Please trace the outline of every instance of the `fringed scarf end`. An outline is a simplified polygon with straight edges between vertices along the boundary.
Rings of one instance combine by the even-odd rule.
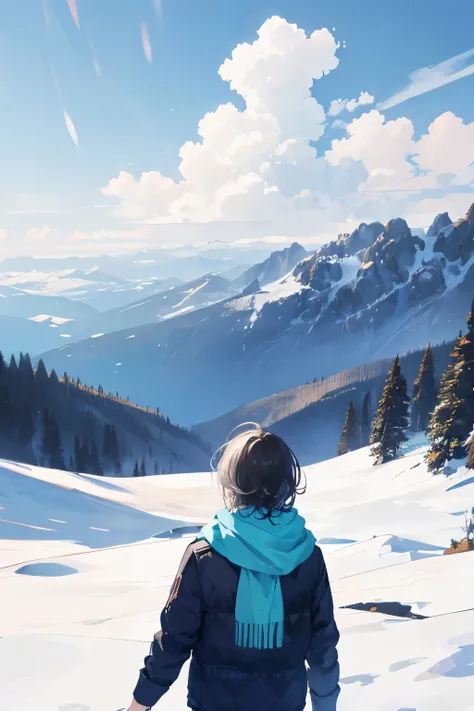
[[[283,621],[264,624],[243,623],[236,621],[236,629],[235,642],[237,646],[249,648],[264,649],[281,648],[283,645]]]

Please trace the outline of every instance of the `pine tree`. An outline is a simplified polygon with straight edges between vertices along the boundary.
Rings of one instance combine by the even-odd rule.
[[[366,446],[369,444],[371,427],[371,395],[369,390],[364,397],[362,409],[361,437],[361,446]]]
[[[69,466],[68,468],[70,472],[73,472],[75,470],[74,461],[73,455],[71,453],[69,460]]]
[[[338,456],[342,455],[359,448],[360,444],[360,438],[355,409],[353,401],[351,400],[348,408],[339,443],[337,452]]]
[[[103,475],[103,470],[96,441],[93,439],[90,451],[90,463],[91,473],[97,475]]]
[[[49,379],[51,384],[51,385],[55,386],[59,384],[59,379],[55,370],[53,368],[50,373]]]
[[[23,383],[27,386],[31,386],[34,380],[34,374],[30,356],[27,352],[24,356],[21,352],[20,356],[20,360],[18,369],[18,373],[21,378]]]
[[[470,435],[466,443],[466,445],[468,448],[468,455],[467,468],[472,469],[474,469],[474,430],[473,430]]]
[[[74,451],[75,471],[80,472],[78,473],[83,473],[85,470],[84,464],[82,456],[82,450],[79,438],[77,433],[74,440]]]
[[[159,468],[157,460],[155,460],[154,465],[154,474],[157,475],[159,474]]]
[[[135,459],[135,463],[133,471],[133,475],[134,477],[138,477],[140,476],[140,472],[137,459],[136,461]]]
[[[20,413],[18,435],[19,443],[22,448],[30,447],[34,434],[35,430],[34,424],[29,405],[25,402]]]
[[[9,368],[9,373],[10,377],[14,376],[18,373],[18,368],[16,360],[13,354],[12,354],[10,359]]]
[[[50,416],[49,411],[45,408],[42,414],[42,442],[41,447],[42,455],[42,459],[44,466],[50,466],[51,438]]]
[[[141,476],[145,476],[147,475],[146,468],[146,463],[144,455],[142,458],[140,469],[140,474]]]
[[[408,414],[410,400],[407,391],[406,381],[401,372],[399,356],[397,355],[387,377],[381,398],[379,402],[373,425],[370,443],[374,445],[371,452],[375,459],[374,464],[381,464],[396,458],[401,444],[407,440],[405,433],[409,423]]]
[[[3,354],[0,350],[0,380],[3,380],[4,377],[7,369]]]
[[[50,468],[65,470],[65,466],[62,446],[60,434],[57,421],[54,413],[51,413],[50,418],[50,442],[51,448],[49,460],[50,460]]]
[[[434,366],[433,351],[430,343],[428,345],[422,359],[417,377],[414,384],[413,392],[411,416],[411,430],[418,432],[423,432],[427,429],[431,415],[436,405],[437,392]]]
[[[122,468],[120,458],[120,453],[118,441],[115,426],[112,423],[110,435],[111,454],[111,458],[113,465],[115,474],[121,474]]]
[[[82,471],[85,473],[93,473],[91,469],[91,458],[90,445],[89,441],[86,436],[84,436],[81,445],[81,458],[83,465]]]
[[[35,379],[38,385],[43,385],[48,382],[49,378],[48,374],[45,367],[44,362],[41,358],[38,363],[35,375]]]
[[[427,457],[428,466],[431,471],[437,471],[448,461],[452,458],[462,458],[466,452],[465,444],[474,425],[474,302],[467,319],[468,329],[466,335],[460,335],[457,340],[452,355],[452,359],[442,376],[437,403],[430,420],[428,434],[431,444]]]

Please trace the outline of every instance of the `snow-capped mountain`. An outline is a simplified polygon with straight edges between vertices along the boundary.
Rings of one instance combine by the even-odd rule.
[[[147,325],[72,344],[45,356],[47,365],[72,374],[78,372],[107,388],[116,386],[140,402],[153,387],[163,406],[174,420],[187,424],[213,418],[244,403],[362,363],[423,347],[430,340],[434,343],[452,339],[464,325],[474,291],[474,212],[472,208],[467,215],[453,224],[445,217],[438,217],[424,239],[413,233],[402,218],[391,220],[385,227],[381,223],[361,224],[351,235],[343,235],[303,260],[284,278],[260,288],[256,283],[246,293],[160,323]],[[121,362],[120,373],[114,365]]]
[[[246,287],[257,279],[261,286],[271,283],[287,275],[301,260],[305,258],[308,254],[304,247],[295,241],[291,246],[282,250],[274,251],[266,260],[247,269],[235,282],[236,286]]]

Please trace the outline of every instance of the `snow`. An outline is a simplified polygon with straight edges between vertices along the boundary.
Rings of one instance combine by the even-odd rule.
[[[252,307],[253,312],[250,318],[251,325],[253,325],[257,319],[265,304],[283,299],[298,293],[308,288],[296,279],[292,271],[280,279],[265,286],[265,288],[252,295],[234,299],[232,303],[236,310],[240,309],[245,310]]]
[[[171,319],[175,317],[188,312],[194,310],[194,305],[190,305],[190,306],[183,307],[183,308],[168,314],[162,316],[161,319],[162,321]]]
[[[104,333],[99,333],[91,335],[92,340],[93,339],[98,338],[104,336]]]
[[[150,640],[159,627],[159,613],[166,600],[180,557],[196,529],[222,504],[210,473],[123,479],[104,478],[62,472],[0,461],[0,582],[3,603],[0,609],[0,706],[9,710],[114,711],[127,707]],[[327,560],[340,631],[341,695],[337,711],[447,711],[474,711],[472,696],[474,669],[473,553],[443,556],[452,537],[460,538],[464,511],[474,505],[474,476],[461,465],[449,476],[428,474],[424,461],[425,449],[416,437],[407,447],[404,458],[375,468],[366,449],[306,468],[307,493],[298,500],[298,507],[317,536]],[[185,707],[186,668],[158,708],[169,711]],[[426,619],[396,617],[397,606]]]
[[[40,314],[29,318],[28,320],[37,322],[38,323],[42,323],[46,321],[50,320],[52,324],[56,326],[65,324],[65,323],[73,321],[73,319],[61,317],[57,317],[45,314]]]

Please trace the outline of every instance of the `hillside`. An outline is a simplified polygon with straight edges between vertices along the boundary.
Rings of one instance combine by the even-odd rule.
[[[159,477],[118,480],[74,475],[0,462],[0,538],[6,543],[0,550],[0,579],[5,603],[0,610],[0,701],[10,711],[65,709],[97,710],[126,708],[152,634],[156,631],[157,612],[164,604],[181,555],[194,532],[180,534],[179,526],[204,523],[220,503],[209,474]],[[449,556],[441,555],[452,537],[458,537],[463,511],[474,503],[474,484],[469,472],[461,466],[450,477],[428,475],[423,460],[424,448],[411,441],[402,459],[374,468],[366,449],[307,468],[308,490],[297,502],[324,551],[333,590],[337,623],[340,629],[341,693],[338,710],[369,709],[440,711],[451,707],[459,711],[471,711],[474,652],[471,630],[474,621],[470,592],[474,583],[471,553]],[[164,711],[182,708],[185,699],[186,667],[175,685],[160,703]],[[113,685],[103,683],[104,678],[114,678]]]
[[[135,461],[142,466],[140,474],[189,471],[208,465],[210,449],[198,436],[171,423],[157,408],[140,407],[115,395],[105,393],[100,385],[97,390],[65,375],[59,380],[54,370],[49,375],[41,363],[34,372],[29,357],[21,354],[18,364],[13,357],[8,367],[0,356],[0,455],[33,464],[45,462],[54,468],[95,472],[102,471],[131,476]]]
[[[251,421],[271,430],[285,439],[296,453],[302,464],[321,461],[334,456],[349,402],[353,400],[357,410],[361,409],[364,396],[369,391],[373,410],[376,405],[392,359],[384,359],[352,368],[313,382],[254,401],[212,420],[194,426],[192,430],[216,448],[225,441],[231,431],[241,423]],[[411,392],[424,351],[416,351],[401,357],[402,367]],[[435,368],[439,378],[448,363],[453,346],[453,342],[434,346]]]
[[[136,400],[144,400],[151,384],[160,394],[164,408],[174,419],[188,425],[214,418],[247,402],[299,386],[306,381],[328,376],[359,364],[423,348],[430,339],[433,344],[452,340],[464,325],[474,291],[474,213],[470,211],[455,223],[437,218],[423,240],[399,217],[384,225],[380,223],[362,224],[351,235],[342,235],[302,261],[284,278],[260,288],[257,282],[246,296],[229,298],[196,311],[184,313],[173,319],[122,331],[68,345],[44,356],[48,366],[63,371],[68,359],[82,364],[89,379],[102,381],[108,389],[117,381],[114,364],[117,360],[124,364],[119,375],[120,389],[126,389]]]

